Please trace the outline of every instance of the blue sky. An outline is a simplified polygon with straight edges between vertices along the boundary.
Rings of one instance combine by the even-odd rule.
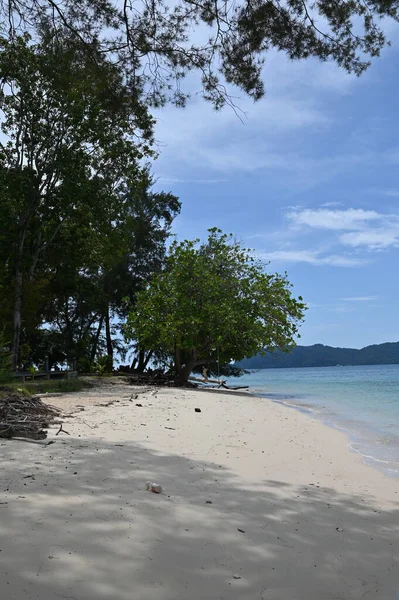
[[[361,78],[350,76],[333,65],[310,61],[290,64],[282,54],[269,53],[264,73],[268,95],[256,104],[242,96],[235,101],[241,110],[242,121],[228,108],[218,113],[198,97],[195,79],[188,81],[195,96],[184,111],[169,106],[158,113],[157,138],[161,155],[153,166],[158,188],[174,192],[182,200],[182,211],[173,228],[179,238],[205,238],[207,228],[216,226],[235,235],[270,263],[269,271],[287,271],[296,295],[302,295],[309,305],[300,340],[303,344],[323,343],[336,346],[361,347],[368,344],[399,340],[398,294],[399,282],[397,267],[399,256],[399,83],[397,76],[399,61],[399,44],[394,42]],[[391,40],[396,37],[397,29],[391,27]]]

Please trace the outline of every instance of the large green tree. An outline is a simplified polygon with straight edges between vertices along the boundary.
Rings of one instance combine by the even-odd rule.
[[[191,70],[201,74],[203,95],[219,107],[229,98],[225,85],[226,81],[239,87],[255,99],[263,96],[262,66],[271,48],[282,51],[292,60],[315,57],[323,61],[332,60],[348,71],[360,74],[387,43],[381,21],[387,17],[398,20],[399,6],[397,0],[265,0],[177,0],[172,3],[166,0],[119,0],[0,0],[0,15],[4,34],[11,37],[20,31],[39,31],[44,27],[57,31],[67,28],[75,40],[86,53],[97,60],[99,52],[111,62],[122,67],[130,81],[132,90],[145,92],[148,101],[158,106],[170,98],[177,104],[183,104],[186,97],[181,79]]]
[[[215,363],[218,359],[222,364],[249,356],[263,350],[288,349],[292,346],[306,307],[300,298],[293,298],[290,284],[285,276],[266,273],[262,264],[247,250],[231,236],[226,235],[217,229],[210,229],[207,242],[200,244],[196,241],[174,242],[171,247],[163,271],[155,275],[147,288],[138,294],[137,302],[130,314],[126,327],[126,335],[132,339],[136,339],[142,348],[156,350],[170,355],[173,360],[173,367],[180,381],[185,382],[194,368],[202,364]]]
[[[89,230],[94,220],[104,224],[115,214],[114,203],[127,178],[131,181],[141,178],[142,168],[139,163],[150,151],[152,136],[152,121],[146,109],[131,92],[118,68],[107,62],[99,53],[95,65],[67,34],[62,38],[46,34],[40,43],[34,45],[27,36],[9,40],[0,40],[0,99],[2,140],[0,144],[0,207],[7,229],[0,238],[0,247],[4,249],[1,286],[8,290],[5,309],[10,308],[12,294],[12,316],[5,320],[13,322],[12,341],[13,367],[18,365],[24,295],[35,288],[37,271],[61,229],[78,215]]]
[[[152,178],[145,168],[139,181],[137,177],[118,190],[105,215],[99,211],[95,196],[91,205],[87,201],[83,207],[86,214],[79,212],[64,225],[53,244],[52,251],[43,264],[43,275],[48,282],[47,300],[42,303],[42,317],[51,331],[61,337],[63,353],[71,359],[77,359],[79,368],[87,370],[98,354],[106,353],[112,361],[115,350],[123,350],[118,343],[120,319],[126,319],[130,307],[135,301],[136,295],[153,273],[161,268],[171,224],[180,207],[178,199],[173,194],[154,191]],[[58,354],[58,347],[54,345],[54,338],[44,329],[40,335],[49,345],[48,355],[52,357],[52,349]],[[31,346],[39,347],[42,355],[46,344],[38,344],[34,329]],[[91,209],[91,216],[86,215]]]

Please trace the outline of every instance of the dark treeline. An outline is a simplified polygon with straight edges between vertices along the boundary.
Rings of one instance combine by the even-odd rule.
[[[2,218],[0,237],[0,288],[2,299],[0,310],[0,329],[5,339],[10,341],[13,368],[25,368],[32,363],[41,367],[48,356],[50,366],[67,361],[76,361],[80,371],[87,371],[98,355],[107,354],[111,365],[114,352],[123,350],[117,323],[124,319],[134,303],[136,294],[152,274],[161,267],[172,220],[179,213],[180,203],[173,194],[152,191],[153,182],[147,162],[152,156],[152,120],[145,106],[133,95],[129,85],[118,69],[98,55],[95,64],[82,53],[68,35],[55,37],[48,34],[36,45],[26,35],[11,42],[4,40],[0,46],[0,106],[3,113],[1,128],[6,140],[0,143],[0,211]]]

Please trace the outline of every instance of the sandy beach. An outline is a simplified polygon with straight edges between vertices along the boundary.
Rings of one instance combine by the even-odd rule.
[[[47,399],[73,417],[65,418],[63,427],[69,434],[55,435],[58,428],[52,428],[45,442],[1,441],[0,532],[0,595],[2,600],[179,600],[361,600],[396,600],[399,584],[399,483],[362,463],[360,457],[350,452],[345,435],[302,413],[264,399],[216,392],[174,389],[136,389],[127,385],[110,383],[86,392]],[[164,491],[160,496],[145,490],[147,479],[163,485]]]

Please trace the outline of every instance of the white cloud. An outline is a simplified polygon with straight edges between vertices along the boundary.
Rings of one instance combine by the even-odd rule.
[[[399,246],[399,214],[387,214],[359,208],[349,208],[345,210],[335,210],[320,208],[318,209],[303,209],[290,211],[287,215],[289,221],[298,229],[305,228],[309,230],[328,230],[340,233],[336,241],[342,245],[358,249],[379,250]]]
[[[306,303],[310,310],[311,309],[329,312],[338,313],[346,313],[355,312],[358,308],[352,304],[346,303],[341,303],[347,299],[341,299],[340,303],[321,304],[313,303]]]
[[[193,146],[181,148],[184,154],[209,140],[215,142],[215,133],[221,142],[225,142],[225,137],[238,136],[246,138],[248,134],[260,136],[262,132],[271,135],[310,126],[328,124],[328,119],[320,109],[313,105],[311,101],[306,102],[288,97],[280,97],[271,95],[256,103],[246,98],[237,101],[239,108],[237,113],[227,107],[220,111],[215,111],[210,105],[200,98],[190,101],[185,109],[177,109],[172,106],[165,107],[159,113],[157,121],[157,138],[161,144],[174,149],[180,147],[181,141],[190,142]]]
[[[399,222],[395,227],[387,229],[383,227],[376,229],[371,229],[369,228],[363,231],[357,231],[343,234],[339,237],[342,244],[355,248],[366,247],[370,250],[380,250],[392,247],[399,247]]]
[[[342,206],[342,202],[334,201],[330,201],[332,202],[326,202],[321,204],[320,207],[323,208],[329,208],[337,206]]]
[[[324,127],[328,122],[326,116],[310,102],[305,102],[287,97],[275,97],[271,96],[255,104],[247,99],[238,103],[244,112],[240,114],[242,122],[231,109],[227,108],[217,112],[200,98],[192,102],[183,110],[168,106],[160,112],[156,129],[156,135],[160,152],[160,157],[157,162],[157,168],[165,178],[189,179],[202,179],[204,169],[210,179],[219,178],[219,174],[252,172],[261,169],[279,169],[302,168],[304,160],[285,147],[282,151],[276,145],[284,136],[306,128]]]
[[[202,99],[198,79],[191,74],[183,81],[185,89],[192,92],[192,97],[184,111],[168,105],[157,113],[156,137],[159,144],[160,156],[156,165],[157,173],[165,177],[179,180],[227,177],[231,179],[254,173],[258,177],[264,175],[278,184],[287,193],[295,195],[302,189],[310,189],[321,183],[331,180],[354,169],[369,165],[375,166],[378,160],[383,161],[381,154],[357,143],[345,144],[338,152],[333,146],[325,148],[321,153],[317,152],[319,138],[344,126],[346,131],[348,126],[344,116],[330,106],[331,98],[348,94],[356,87],[364,85],[367,79],[348,75],[344,70],[331,63],[322,63],[311,58],[304,61],[290,62],[283,53],[272,50],[267,55],[263,76],[267,93],[260,102],[255,103],[239,90],[228,88],[240,110],[241,122],[232,109],[227,107],[221,111],[214,111],[211,105]]]
[[[185,184],[189,183],[200,184],[212,184],[225,183],[229,180],[225,179],[194,179],[186,178],[188,179],[181,178],[165,177],[161,177],[157,179],[157,183],[178,183]]]
[[[367,210],[350,208],[345,210],[333,210],[325,208],[319,209],[306,209],[292,212],[287,215],[289,220],[296,225],[301,226],[306,226],[316,228],[327,229],[340,231],[345,230],[354,230],[363,229],[368,222],[375,221],[379,221],[383,216],[373,210]]]
[[[197,93],[201,86],[191,75],[185,81],[186,88],[194,94],[184,111],[168,105],[157,113],[156,133],[160,154],[156,167],[158,173],[166,178],[183,179],[202,179],[206,170],[205,178],[218,178],[220,173],[234,176],[239,173],[247,173],[263,170],[291,171],[298,175],[306,173],[306,184],[330,177],[354,162],[352,157],[336,156],[314,157],[312,150],[307,154],[296,150],[297,141],[300,135],[309,136],[321,131],[327,131],[333,124],[322,93],[341,93],[345,87],[345,93],[356,79],[349,77],[333,65],[311,60],[293,64],[280,53],[270,52],[268,56],[264,76],[267,92],[266,97],[256,103],[239,92],[240,97],[234,100],[239,109],[238,117],[230,107],[218,112]],[[237,89],[232,89],[232,94],[237,96]]]
[[[346,297],[341,299],[342,301],[347,302],[367,302],[377,300],[378,296],[360,296],[356,297]]]
[[[321,208],[310,209],[297,206],[288,208],[286,215],[291,226],[266,234],[252,234],[251,239],[263,239],[273,246],[273,242],[279,245],[269,252],[262,251],[257,254],[266,261],[290,264],[305,264],[317,266],[346,267],[359,267],[370,264],[370,252],[399,246],[399,214],[386,214],[360,208],[336,209]],[[364,302],[376,300],[375,296],[342,297],[341,302],[347,303]],[[344,305],[340,305],[344,311]]]
[[[349,267],[362,266],[368,263],[366,260],[356,257],[348,255],[330,254],[324,254],[320,251],[302,250],[279,250],[268,253],[266,252],[258,253],[258,256],[263,259],[272,262],[299,263],[305,263],[317,266],[321,266],[325,265],[339,267]]]

